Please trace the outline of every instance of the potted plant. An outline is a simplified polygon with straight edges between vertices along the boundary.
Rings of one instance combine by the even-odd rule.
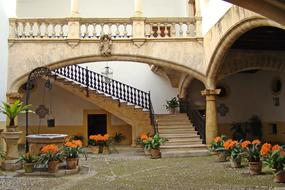
[[[60,150],[57,145],[53,144],[51,144],[44,146],[41,150],[41,152],[39,158],[37,162],[37,164],[41,164],[45,166],[48,166],[48,172],[51,173],[56,173],[58,170],[59,166],[59,162],[63,160],[64,155],[63,154]]]
[[[261,141],[257,140],[254,140],[251,142],[247,140],[243,142],[242,141],[242,145],[244,152],[243,156],[244,155],[247,159],[249,164],[249,171],[251,175],[256,175],[261,174],[262,168],[262,163],[260,159],[261,155],[260,156],[261,145]]]
[[[66,158],[67,169],[75,169],[77,167],[79,159],[78,160],[80,152],[85,154],[85,152],[82,147],[82,142],[79,140],[73,140],[65,142],[64,146],[62,146],[62,150],[65,158]]]
[[[212,141],[210,145],[210,149],[208,149],[212,152],[218,153],[217,154],[218,156],[218,160],[219,162],[223,162],[227,161],[228,151],[224,148],[224,144],[227,139],[227,136],[226,135],[223,135],[215,137],[214,141]]]
[[[229,139],[230,140],[228,140],[224,143],[224,147],[228,152],[229,150],[230,157],[230,161],[232,169],[233,168],[240,168],[241,166],[241,155],[243,151],[243,150],[240,143],[237,141]]]
[[[138,139],[137,140],[137,144],[142,146],[144,151],[144,154],[147,156],[151,155],[150,154],[150,148],[151,150],[150,145],[150,143],[152,139],[152,138],[147,135],[148,134],[142,133]]]
[[[153,138],[148,139],[148,145],[150,149],[151,157],[152,159],[156,159],[161,158],[160,146],[166,141],[166,139],[161,137],[157,134],[155,134]]]
[[[166,103],[167,104],[163,106],[165,106],[167,111],[169,111],[170,114],[175,114],[177,111],[178,106],[179,108],[179,101],[177,97],[173,97],[171,100],[167,100]]]
[[[32,173],[33,171],[34,166],[38,159],[38,157],[31,155],[29,152],[20,156],[17,162],[23,162],[23,166],[24,166],[25,173]]]
[[[263,144],[260,151],[263,158],[263,161],[266,166],[273,170],[274,174],[274,182],[279,183],[284,183],[285,181],[285,173],[284,169],[285,163],[285,153],[282,147],[278,145],[270,146],[272,145],[268,143],[264,143],[266,144]]]
[[[108,148],[109,140],[109,136],[110,135],[106,134],[104,136],[100,134],[96,135],[91,135],[89,138],[89,144],[93,146],[98,146],[98,153],[103,153],[104,147],[108,149],[109,147]],[[108,153],[108,150],[107,151]]]
[[[0,111],[4,114],[9,118],[9,126],[7,126],[7,131],[10,132],[15,132],[17,127],[16,125],[15,127],[15,118],[21,113],[25,113],[27,111],[31,112],[31,105],[23,105],[23,102],[19,101],[21,100],[16,100],[15,102],[11,104],[3,102],[3,104],[0,108]]]
[[[116,133],[113,139],[114,139],[115,143],[119,144],[121,141],[125,139],[125,136],[121,133],[116,132]]]

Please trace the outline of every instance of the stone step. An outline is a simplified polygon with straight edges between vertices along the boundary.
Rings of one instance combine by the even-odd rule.
[[[172,133],[166,134],[161,134],[160,132],[160,136],[168,139],[181,138],[199,138],[199,135],[195,134],[173,134],[175,133],[171,134]]]
[[[156,114],[156,116],[158,119],[163,118],[176,118],[183,117],[181,118],[186,117],[187,117],[187,114],[185,113],[179,113],[175,114]]]
[[[202,138],[201,140],[198,136],[197,138],[181,138],[171,139],[167,139],[169,140],[165,142],[165,145],[169,144],[173,144],[177,143],[178,144],[188,144],[186,143],[191,144],[193,143],[202,144]]]
[[[159,147],[162,149],[169,149],[184,150],[188,150],[199,149],[203,149],[203,148],[207,149],[207,146],[204,144],[187,144],[185,145],[163,145]]]
[[[184,131],[188,132],[186,131],[193,132],[196,130],[194,128],[190,126],[186,127],[178,127],[180,126],[174,127],[164,127],[158,126],[158,129],[162,131],[173,131],[174,134],[176,131]]]
[[[173,130],[165,129],[167,130],[159,129],[159,131],[160,135],[164,136],[162,135],[167,134],[165,135],[170,134],[178,135],[183,134],[187,135],[185,134],[192,135],[197,135],[197,131],[193,130],[190,129],[190,130],[185,129],[181,130]]]
[[[198,149],[196,150],[162,150],[161,153],[163,158],[180,157],[186,157],[203,156],[209,156],[210,154],[208,150],[206,149]]]
[[[200,139],[194,139],[196,140],[188,141],[168,141],[163,144],[167,146],[169,145],[176,146],[185,145],[189,145],[202,144],[202,140]]]
[[[191,123],[188,119],[188,121],[157,121],[158,125],[168,126],[171,125],[191,125]]]
[[[173,129],[171,130],[180,129],[190,129],[195,130],[195,128],[191,125],[159,125],[158,128],[161,129]]]

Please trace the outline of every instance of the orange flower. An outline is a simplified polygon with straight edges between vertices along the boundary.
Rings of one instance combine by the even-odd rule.
[[[282,147],[277,144],[272,147],[272,151],[277,150],[282,150]]]
[[[91,140],[98,141],[108,141],[109,137],[109,136],[110,135],[106,134],[103,136],[100,134],[96,135],[93,135],[89,136],[90,141]]]
[[[251,145],[251,142],[247,140],[243,141],[241,144],[242,148],[247,148],[250,143]]]
[[[73,140],[72,143],[76,145],[78,147],[82,147],[82,141],[80,140]]]
[[[234,140],[231,139],[227,140],[224,144],[224,148],[227,150],[229,150],[233,148],[238,142],[236,141],[232,141]]]
[[[148,136],[144,133],[142,133],[140,137],[141,140],[147,140]]]
[[[261,141],[257,139],[255,140],[254,141],[253,139],[252,144],[255,144],[260,145],[261,143]]]
[[[267,143],[264,143],[261,148],[260,153],[263,157],[264,156],[268,154],[270,152],[271,148],[271,144]]]
[[[58,145],[52,144],[44,146],[41,150],[42,153],[57,153],[59,150],[57,146]]]
[[[217,136],[217,137],[213,140],[217,143],[222,141],[221,137]]]

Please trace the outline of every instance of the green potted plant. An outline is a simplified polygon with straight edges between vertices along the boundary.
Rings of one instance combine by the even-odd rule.
[[[29,152],[20,156],[17,162],[22,162],[24,167],[25,173],[32,173],[33,171],[34,166],[37,161],[38,161],[38,157],[31,155]]]
[[[93,146],[93,147],[97,147],[98,145],[98,154],[103,153],[104,149],[105,146],[106,152],[109,152],[109,148],[108,146],[110,142],[109,135],[107,134],[103,135],[99,134],[97,135],[93,135],[89,136],[89,144]]]
[[[121,133],[116,132],[116,133],[113,139],[114,139],[115,143],[119,144],[121,141],[125,139],[125,136]]]
[[[51,144],[44,146],[41,150],[41,152],[39,158],[37,162],[37,165],[41,165],[48,166],[48,172],[51,173],[56,173],[58,170],[59,166],[59,162],[63,160],[64,159],[64,155],[62,151],[57,147],[59,146],[52,144]]]
[[[215,137],[214,141],[211,142],[209,150],[212,152],[213,152],[217,153],[218,157],[218,161],[220,162],[224,162],[227,161],[227,157],[229,153],[224,147],[224,145],[225,141],[229,138],[227,136],[222,134],[223,135]]]
[[[262,168],[261,156],[260,152],[261,148],[261,140],[260,142],[257,138],[256,140],[251,141],[253,142],[247,140],[242,142],[241,145],[244,151],[243,156],[245,156],[245,158],[247,158],[249,165],[249,173],[252,175],[257,175],[261,174]]]
[[[11,104],[3,102],[3,104],[0,108],[1,112],[6,115],[9,119],[9,126],[7,126],[7,130],[8,132],[12,132],[16,131],[15,120],[15,119],[19,114],[24,113],[27,111],[31,112],[31,105],[23,105],[23,102],[19,101],[21,100],[16,100],[15,102]]]
[[[173,97],[171,100],[167,100],[166,103],[167,104],[163,106],[165,106],[167,111],[169,111],[170,114],[174,114],[176,113],[179,106],[179,101],[177,97]]]
[[[161,137],[157,134],[155,134],[153,138],[149,138],[147,143],[146,144],[150,149],[151,158],[154,159],[162,158],[161,157],[160,147],[165,141],[166,143],[166,139],[162,137]]]
[[[260,151],[263,158],[263,163],[268,167],[273,170],[274,176],[274,182],[279,183],[284,183],[285,181],[285,173],[284,169],[285,163],[285,153],[282,147],[278,145],[270,146],[272,145],[268,143],[264,143],[266,144],[263,144]]]
[[[75,169],[77,167],[79,158],[79,154],[82,153],[86,155],[84,149],[82,147],[82,142],[79,140],[73,140],[65,142],[64,146],[62,146],[62,150],[65,158],[66,158],[67,169]]]

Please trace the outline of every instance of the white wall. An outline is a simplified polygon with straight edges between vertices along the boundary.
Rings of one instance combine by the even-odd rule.
[[[114,17],[132,17],[134,13],[134,0],[124,0],[120,1],[116,0],[79,0],[79,9],[81,17],[107,17],[111,18]],[[68,17],[70,14],[70,4],[71,0],[17,0],[17,16],[20,17]],[[143,14],[147,17],[169,17],[174,16],[172,17],[186,16],[185,0],[142,0]]]
[[[211,27],[215,25],[222,16],[231,8],[232,4],[226,2],[221,0],[200,0],[201,4],[201,13],[203,18],[202,23],[202,34],[204,35],[208,32]]]
[[[0,49],[0,102],[5,101],[6,101],[6,92],[7,74],[8,54],[8,43],[7,41],[9,32],[8,17],[11,16],[15,15],[15,1],[13,0],[8,0],[10,1],[4,0],[0,0],[0,44],[1,42]],[[0,113],[0,123],[6,120],[4,115]]]
[[[242,121],[246,121],[254,114],[259,116],[263,122],[280,122],[285,121],[284,113],[285,113],[285,75],[281,73],[261,71],[254,74],[250,74],[244,73],[234,75],[224,79],[221,83],[229,87],[229,96],[224,99],[218,99],[217,105],[224,102],[229,109],[229,113],[223,117],[219,116],[219,123],[229,123]],[[271,91],[271,84],[274,77],[281,77],[283,84],[281,94],[279,95],[280,99],[280,106],[274,106],[273,101],[274,96]]]
[[[151,71],[149,65],[141,63],[131,62],[108,62],[109,67],[111,67],[113,71],[113,79],[117,80],[147,92],[150,91],[151,93],[151,99],[154,107],[155,113],[167,113],[164,106],[165,102],[173,97],[177,96],[178,92],[178,88],[172,88],[168,80],[156,74]],[[88,69],[92,70],[100,74],[106,65],[106,62],[98,62],[94,63],[83,64],[84,67],[88,65]]]

